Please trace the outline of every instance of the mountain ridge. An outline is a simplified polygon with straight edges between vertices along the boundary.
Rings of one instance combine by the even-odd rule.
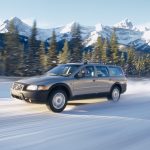
[[[150,52],[150,29],[146,27],[143,27],[143,29],[137,27],[127,18],[112,26],[106,25],[108,26],[99,23],[94,26],[86,26],[81,25],[81,34],[83,41],[84,46],[87,47],[91,46],[96,43],[98,37],[101,36],[102,38],[110,40],[113,31],[115,31],[119,45],[130,46],[132,46],[137,50],[143,51]],[[52,35],[52,31],[55,30],[56,32],[57,41],[60,41],[65,39],[69,41],[71,40],[71,30],[73,26],[76,22],[74,21],[66,25],[54,28],[47,29],[37,28],[38,33],[37,36],[37,40],[45,41],[49,39]],[[32,27],[25,23],[20,19],[16,17],[13,18],[5,20],[1,25],[0,23],[0,33],[4,33],[8,32],[8,28],[10,21],[14,20],[14,25],[18,28],[19,34],[28,37],[30,37]]]

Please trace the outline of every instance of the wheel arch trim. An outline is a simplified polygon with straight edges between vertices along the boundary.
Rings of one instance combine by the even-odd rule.
[[[66,91],[67,89],[67,93],[66,93],[69,99],[70,98],[72,97],[72,93],[70,88],[69,85],[68,85],[64,83],[57,83],[53,85],[49,88],[49,94],[48,94],[49,96],[51,92],[58,87],[61,88],[66,88],[64,90]]]
[[[118,82],[116,82],[111,86],[110,93],[114,87],[117,86],[119,87],[120,91],[121,94],[122,92],[122,87],[120,83]]]

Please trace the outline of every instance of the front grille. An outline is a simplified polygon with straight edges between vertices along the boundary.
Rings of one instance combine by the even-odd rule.
[[[23,90],[24,86],[23,84],[18,83],[14,83],[12,88],[15,90],[19,90],[19,91]]]

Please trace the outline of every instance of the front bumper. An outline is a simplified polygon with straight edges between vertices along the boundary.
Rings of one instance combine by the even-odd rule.
[[[47,91],[23,91],[11,89],[11,95],[14,99],[15,98],[22,100],[33,102],[46,103],[48,96],[49,92]]]

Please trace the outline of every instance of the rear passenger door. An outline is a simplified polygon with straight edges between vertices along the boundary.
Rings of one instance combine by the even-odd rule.
[[[83,71],[85,72],[84,76],[81,78],[75,78],[74,81],[74,93],[72,94],[76,95],[80,95],[91,94],[95,93],[96,88],[95,77],[95,69],[93,65],[88,65],[90,66],[86,66],[82,68],[79,72],[79,73]]]
[[[99,93],[109,92],[111,87],[111,84],[109,80],[110,80],[109,72],[107,67],[106,66],[102,66],[98,65],[96,67],[95,65],[96,71],[96,80],[95,78],[96,85],[97,89],[96,87],[96,92]]]

